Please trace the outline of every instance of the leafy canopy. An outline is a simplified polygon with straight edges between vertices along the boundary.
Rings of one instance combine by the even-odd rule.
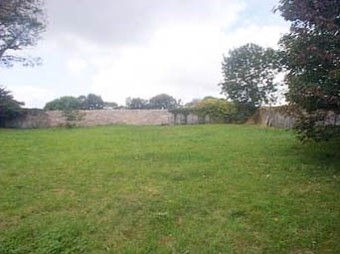
[[[0,64],[7,66],[12,66],[14,62],[20,62],[24,65],[31,66],[38,63],[39,59],[19,56],[13,53],[28,47],[36,45],[37,42],[40,38],[41,33],[45,30],[46,21],[43,10],[43,0],[1,0],[0,3]]]
[[[188,115],[193,114],[198,115],[201,119],[205,119],[201,122],[206,122],[206,118],[208,115],[210,123],[229,123],[234,122],[236,114],[237,116],[237,109],[236,105],[232,102],[227,101],[226,99],[222,99],[209,96],[202,99],[195,99],[191,102],[186,104],[185,106],[170,110],[175,116],[175,117],[179,114],[187,118]]]
[[[103,109],[104,105],[104,103],[101,97],[97,95],[93,94],[89,94],[86,96],[82,95],[77,98],[72,96],[64,96],[46,103],[45,107],[43,108],[46,110],[86,110]]]
[[[0,127],[4,127],[6,122],[6,121],[14,119],[22,115],[22,110],[21,106],[24,104],[21,102],[19,102],[14,99],[10,91],[1,86],[0,87]]]
[[[126,99],[126,105],[128,109],[147,109],[148,107],[148,100],[144,99],[137,97],[139,98],[130,98],[130,97]]]
[[[178,107],[178,103],[176,99],[173,97],[167,94],[162,93],[151,98],[150,97],[149,104],[149,108],[152,109],[174,109]]]
[[[128,97],[126,100],[126,107],[129,109],[174,109],[179,107],[180,103],[173,97],[167,94],[163,93],[155,96],[149,99],[150,100],[139,98],[140,97],[134,98]]]
[[[219,123],[229,123],[233,121],[233,118],[237,110],[234,103],[233,103],[226,101],[228,100],[211,97],[207,97],[197,103],[194,107],[196,113],[200,116],[209,116],[212,121],[212,122]]]
[[[81,98],[83,98],[81,102],[80,108],[86,110],[103,109],[104,105],[104,101],[102,100],[101,96],[90,93],[90,94],[87,95],[87,97],[83,96],[78,97]]]
[[[225,56],[222,65],[223,81],[220,85],[223,93],[226,94],[229,99],[239,104],[243,104],[253,108],[257,108],[264,103],[269,103],[273,98],[271,97],[276,88],[274,81],[275,76],[277,72],[276,53],[273,49],[268,48],[268,49],[263,48],[255,44],[247,44],[245,45],[230,51],[228,56]]]
[[[285,80],[289,88],[287,96],[288,101],[293,105],[297,106],[300,111],[296,128],[302,140],[314,139],[315,140],[324,140],[339,134],[339,128],[336,124],[336,116],[340,114],[340,21],[340,4],[339,0],[297,0],[293,1],[285,0],[280,0],[277,9],[286,20],[291,22],[290,33],[282,37],[280,44],[283,49],[283,63],[288,71]]]

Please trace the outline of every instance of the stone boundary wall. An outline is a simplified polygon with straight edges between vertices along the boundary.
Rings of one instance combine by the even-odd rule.
[[[278,128],[289,129],[293,128],[296,121],[295,117],[286,113],[286,111],[285,107],[268,107],[264,108],[260,108],[250,120],[252,122],[259,125],[270,127]]]
[[[291,110],[288,106],[282,106],[278,107],[268,107],[260,108],[256,113],[250,120],[252,123],[270,127],[279,128],[289,129],[293,128],[296,122],[296,118]],[[340,126],[340,115],[337,115],[333,112],[329,111],[323,123],[319,123],[322,125],[336,125]]]
[[[166,110],[88,110],[84,111],[79,111],[79,115],[81,116],[81,121],[74,121],[73,123],[79,126],[86,126],[109,125],[115,124],[120,125],[167,125],[173,123],[173,115]],[[49,118],[50,127],[55,127],[65,125],[67,122],[61,111],[50,111],[46,112]]]
[[[18,128],[22,129],[37,128],[45,128],[50,127],[50,118],[48,112],[42,111],[44,110],[30,109],[25,109],[24,114],[23,116],[11,121],[5,122],[5,127],[8,128]]]
[[[199,124],[201,120],[198,116],[191,114],[187,116],[177,115],[175,118],[174,114],[166,110],[92,110],[78,111],[77,116],[81,119],[77,121],[67,121],[67,120],[62,111],[28,110],[24,117],[11,121],[6,124],[6,127],[13,128],[43,128],[67,126],[69,124],[79,126],[117,125],[163,125],[186,124]]]
[[[78,111],[79,121],[67,121],[67,120],[62,111],[47,111],[32,109],[27,109],[24,117],[6,123],[5,127],[12,128],[20,128],[24,129],[31,128],[43,128],[67,126],[69,125],[82,126],[115,125],[171,125],[194,124],[198,124],[213,123],[213,121],[209,116],[201,117],[194,114],[185,115],[181,114],[174,114],[166,110],[96,110]],[[260,108],[255,115],[249,119],[247,123],[277,128],[283,128],[288,129],[293,127],[296,121],[293,115],[287,115],[285,105],[284,107]],[[340,124],[340,115],[337,118],[337,124]]]
[[[119,110],[94,110],[78,111],[78,116],[81,119],[77,121],[67,121],[67,120],[62,111],[48,111],[28,109],[24,117],[6,123],[6,127],[13,128],[20,128],[24,129],[31,128],[41,128],[60,127],[70,125],[81,126],[116,125],[172,125],[195,124],[213,123],[209,116],[201,117],[194,114],[185,115],[181,114],[174,114],[166,110],[129,110],[125,109]],[[285,114],[275,108],[261,108],[248,123],[256,124],[278,128],[292,128],[294,124],[295,120],[293,117],[286,116]]]

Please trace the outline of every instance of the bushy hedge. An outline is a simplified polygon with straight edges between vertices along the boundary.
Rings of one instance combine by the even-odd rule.
[[[181,114],[187,117],[189,114],[193,114],[197,115],[202,118],[209,116],[211,122],[216,123],[230,123],[235,121],[235,117],[237,113],[237,108],[235,104],[224,99],[220,99],[211,97],[209,97],[199,101],[198,103],[189,107],[178,108],[169,111],[176,115]]]
[[[23,115],[23,111],[21,107],[24,103],[15,100],[12,95],[11,92],[4,87],[0,86],[0,127],[4,127],[7,121],[13,120],[14,119]]]

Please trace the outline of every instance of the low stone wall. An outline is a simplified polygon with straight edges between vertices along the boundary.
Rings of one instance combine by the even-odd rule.
[[[5,127],[10,128],[20,128],[24,129],[35,128],[47,128],[51,126],[50,123],[50,118],[49,113],[42,110],[36,109],[28,109],[23,111],[23,116],[11,121],[9,121],[5,123]]]
[[[34,110],[30,109],[25,112],[24,116],[13,121],[6,123],[6,127],[13,128],[39,128],[58,127],[70,125],[83,126],[114,125],[171,125],[194,124],[198,124],[213,123],[209,116],[201,117],[194,114],[183,115],[185,114],[174,114],[166,110],[93,110],[79,111],[76,115],[79,119],[76,121],[67,121],[67,120],[62,111],[52,111]],[[282,109],[278,110],[278,108],[262,108],[255,115],[250,122],[256,124],[278,128],[292,128],[294,124],[295,119],[284,114]]]
[[[120,124],[121,125],[161,125],[184,124],[181,120],[184,116],[178,116],[175,120],[175,116],[167,110],[94,110],[78,111],[77,117],[80,119],[76,121],[67,121],[67,120],[62,111],[53,111],[33,110],[27,110],[25,116],[9,122],[6,125],[6,127],[15,128],[37,128],[58,127],[70,124],[78,126],[91,126]],[[187,124],[198,124],[198,117],[194,115],[187,116]]]
[[[187,115],[185,114],[173,114],[172,123],[173,124],[179,125],[183,125],[190,124],[188,125],[197,124],[201,124],[212,123],[210,118],[208,115],[204,117],[199,116],[191,113]]]
[[[106,125],[115,124],[138,125],[165,125],[172,124],[174,120],[172,114],[166,110],[91,110],[87,111],[81,111],[80,114],[84,114],[83,120],[79,121],[79,125],[85,126]]]
[[[67,120],[62,111],[51,111],[35,110],[30,109],[25,112],[24,116],[15,120],[6,123],[6,127],[13,128],[40,128],[57,127],[70,125],[83,126],[114,125],[165,125],[188,124],[198,124],[213,123],[209,116],[201,117],[194,114],[183,115],[185,114],[174,114],[166,110],[96,110],[78,111],[77,117],[81,118],[77,121],[67,121]],[[288,109],[286,105],[281,107],[268,107],[259,109],[255,115],[249,119],[248,123],[277,128],[292,128],[296,121],[294,116],[288,114]],[[338,123],[340,126],[340,116],[337,116]]]
[[[265,126],[277,128],[283,128],[288,129],[293,128],[296,122],[296,117],[293,115],[296,114],[289,106],[281,106],[279,107],[268,107],[260,108],[256,113],[251,119],[253,123]],[[320,125],[336,125],[340,126],[340,115],[337,115],[333,112],[329,111],[326,117],[323,122],[320,122]]]
[[[269,127],[280,128],[288,129],[293,128],[294,125],[296,121],[295,117],[289,114],[288,115],[288,110],[287,106],[284,106],[280,107],[272,107],[260,108],[252,118],[251,121],[252,121],[256,124]]]

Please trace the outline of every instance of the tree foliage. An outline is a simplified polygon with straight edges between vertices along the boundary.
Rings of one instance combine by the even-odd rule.
[[[167,94],[162,93],[151,98],[150,98],[148,107],[151,109],[173,109],[177,108],[179,104],[175,98]]]
[[[212,122],[219,123],[228,123],[232,122],[235,114],[237,110],[235,104],[227,101],[228,100],[209,97],[205,98],[197,103],[194,107],[196,113],[200,116],[209,116]]]
[[[121,107],[115,102],[104,102],[104,109],[117,109]]]
[[[290,33],[282,37],[280,42],[283,49],[283,63],[288,71],[285,80],[289,88],[287,96],[288,101],[293,105],[297,106],[300,111],[296,128],[302,140],[312,139],[317,140],[323,140],[339,134],[339,128],[336,124],[336,116],[340,114],[340,21],[340,4],[339,0],[297,0],[293,1],[285,0],[280,0],[277,9],[286,20],[291,22]],[[333,115],[333,119],[329,118]]]
[[[208,96],[202,99],[194,99],[192,102],[188,103],[183,107],[178,108],[170,110],[175,116],[175,117],[180,114],[186,117],[190,114],[194,114],[200,117],[203,124],[206,120],[206,117],[208,117],[211,123],[231,123],[236,120],[235,116],[237,116],[237,109],[236,105],[232,102],[227,101],[226,99],[222,99]]]
[[[254,44],[247,44],[245,45],[230,51],[228,56],[225,56],[222,65],[223,81],[220,85],[223,93],[232,101],[239,105],[240,109],[247,111],[246,115],[252,114],[256,109],[264,103],[268,103],[273,100],[273,94],[276,90],[276,86],[274,79],[278,71],[278,65],[276,53],[273,49],[268,48],[266,49]]]
[[[0,87],[0,127],[4,127],[6,121],[14,119],[22,115],[22,111],[23,113],[21,106],[24,104],[21,102],[19,102],[14,99],[13,96],[10,91],[1,86]]]
[[[81,102],[80,108],[86,110],[90,110],[103,109],[104,105],[104,101],[102,100],[101,96],[90,93],[90,94],[87,95],[87,97],[83,96],[81,96],[77,99],[79,100],[80,97],[84,97],[86,98],[82,99],[82,104]]]
[[[79,109],[80,107],[80,102],[78,99],[78,98],[71,96],[64,96],[57,99],[55,99],[47,103],[46,104],[44,108],[46,110],[72,110]]]
[[[130,97],[126,99],[126,104],[127,108],[132,109],[147,109],[149,105],[148,102],[149,104],[148,100],[143,99],[138,97],[139,98],[130,98]]]
[[[35,45],[40,37],[41,33],[44,31],[46,22],[43,10],[43,0],[0,0],[0,58],[1,64],[8,66],[12,66],[14,62],[20,62],[26,65],[34,65],[40,59],[36,59],[19,56],[13,52]]]
[[[57,99],[55,99],[47,103],[46,104],[44,108],[46,110],[88,110],[103,109],[104,105],[104,102],[100,96],[93,94],[89,94],[86,96],[83,95],[78,97],[68,96],[64,96]]]
[[[128,97],[126,100],[126,107],[129,109],[174,109],[178,107],[179,107],[180,103],[173,97],[167,94],[163,93],[155,96],[149,99],[150,100],[139,98],[140,97],[134,98]]]

